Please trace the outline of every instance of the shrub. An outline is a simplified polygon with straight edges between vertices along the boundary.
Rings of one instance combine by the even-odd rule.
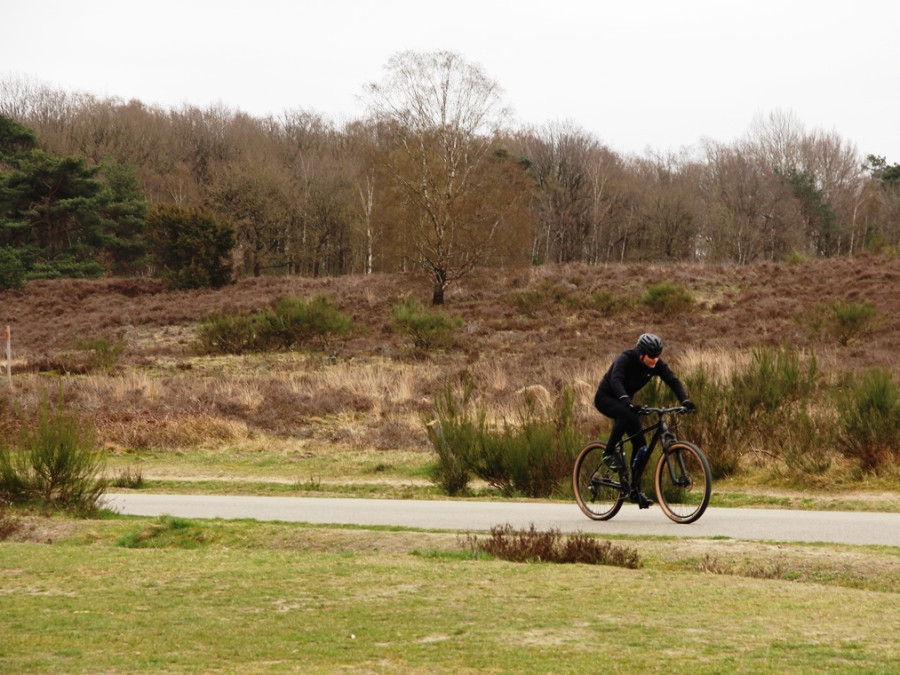
[[[837,405],[839,424],[839,441],[841,450],[845,456],[858,460],[863,470],[877,472],[888,459],[895,462],[900,458],[900,386],[893,380],[889,371],[885,369],[873,369],[854,377],[850,376],[844,387],[839,390]]]
[[[87,513],[95,510],[106,486],[104,481],[98,477],[102,468],[102,455],[95,447],[93,427],[83,424],[75,417],[65,411],[61,395],[55,407],[51,407],[49,397],[45,394],[40,402],[36,423],[22,423],[16,445],[12,446],[4,440],[0,449],[0,499],[13,503],[36,504],[51,508],[59,508],[80,513]]]
[[[428,432],[439,458],[432,470],[432,481],[452,495],[465,490],[470,476],[475,475],[506,496],[519,494],[530,497],[547,497],[568,486],[575,456],[586,441],[585,436],[574,428],[574,396],[571,390],[564,390],[553,411],[538,410],[534,397],[526,394],[516,423],[506,423],[499,428],[489,426],[485,409],[473,410],[471,404],[472,386],[470,382],[465,385],[462,402],[456,400],[448,384],[435,406],[435,421],[429,423]]]
[[[827,438],[833,438],[832,422],[827,420],[814,419],[805,407],[800,407],[780,435],[781,453],[788,470],[798,477],[810,477],[825,474],[832,465],[832,445]]]
[[[135,489],[141,489],[144,485],[144,480],[142,471],[139,467],[135,468],[129,467],[119,472],[116,477],[111,480],[110,485],[116,488]]]
[[[826,331],[844,347],[851,341],[869,335],[875,327],[879,318],[879,314],[872,303],[848,302],[837,300],[830,307],[829,316],[830,320],[826,325]]]
[[[415,347],[426,351],[448,347],[452,342],[455,331],[461,325],[461,321],[458,317],[450,318],[443,311],[426,309],[418,299],[409,298],[393,307],[393,319],[396,329],[411,338]]]
[[[878,325],[882,317],[873,304],[848,301],[837,300],[832,302],[817,305],[799,317],[800,322],[806,324],[814,336],[824,335],[836,341],[842,346],[846,346],[851,342],[870,334]]]
[[[261,339],[284,349],[304,346],[308,342],[315,339],[320,339],[325,347],[330,338],[346,334],[352,327],[352,320],[341,312],[327,297],[319,295],[308,301],[297,297],[288,297],[279,301],[272,312],[266,313],[259,318]]]
[[[542,562],[598,564],[619,566],[637,570],[642,565],[637,550],[613,545],[610,541],[600,541],[580,533],[564,538],[557,528],[544,532],[538,531],[532,523],[528,530],[515,530],[509,524],[502,526],[494,526],[488,539],[483,541],[474,536],[469,536],[469,544],[473,549],[482,551],[494,557],[514,562]]]
[[[524,315],[530,318],[535,318],[541,309],[552,310],[561,305],[573,306],[577,304],[577,298],[570,289],[555,279],[543,279],[533,287],[511,294],[508,298],[509,303]]]
[[[797,251],[793,251],[788,253],[784,257],[784,262],[789,265],[799,265],[808,262],[808,257],[801,252]]]
[[[467,379],[463,386],[462,399],[458,401],[449,382],[435,402],[435,418],[425,423],[427,435],[437,454],[437,462],[429,469],[432,482],[451,496],[462,494],[467,490],[470,477],[470,458],[474,452],[480,434],[478,430],[484,425],[483,418],[474,423],[466,412],[473,390],[472,380]]]
[[[792,430],[808,429],[810,422],[807,405],[815,396],[822,378],[817,359],[812,355],[802,358],[790,349],[761,348],[753,352],[750,363],[744,368],[735,370],[726,378],[718,378],[703,367],[684,376],[684,383],[697,407],[697,413],[681,420],[686,432],[685,438],[697,442],[707,456],[714,479],[738,472],[741,456],[750,451],[764,454],[800,466],[806,464],[820,470],[826,459],[820,456],[800,457],[798,449],[791,445]]]
[[[590,306],[607,316],[613,316],[622,313],[629,305],[629,301],[625,298],[618,296],[611,292],[606,290],[598,290],[591,295]]]
[[[2,511],[0,511],[0,541],[4,541],[17,533],[22,527],[22,523],[18,518],[8,515]]]
[[[253,318],[248,316],[220,315],[212,317],[201,323],[198,329],[197,345],[200,352],[206,354],[242,354],[248,351],[254,351],[256,346],[256,331]]]
[[[665,313],[680,313],[692,309],[694,302],[689,292],[681,286],[667,281],[649,285],[641,301],[653,311]]]
[[[746,409],[748,415],[761,421],[765,417],[784,410],[786,405],[808,399],[815,389],[821,375],[816,357],[812,355],[805,359],[806,367],[802,368],[803,359],[787,346],[777,350],[769,348],[760,348],[753,351],[750,366],[743,372],[736,372],[731,379],[732,390],[738,397],[737,403]]]
[[[550,496],[569,483],[575,458],[587,439],[574,428],[574,392],[566,387],[561,393],[553,410],[546,411],[538,410],[535,397],[529,392],[525,394],[517,425],[507,425],[503,430],[500,456],[504,458],[511,480],[513,492],[533,497],[543,497]]]
[[[219,315],[211,318],[199,325],[197,345],[200,351],[207,354],[241,354],[246,352],[277,351],[302,347],[314,339],[320,339],[325,347],[330,339],[348,333],[352,328],[352,320],[344,314],[325,296],[318,296],[309,301],[302,298],[288,297],[279,301],[273,309],[248,316]]]
[[[76,342],[79,348],[86,352],[86,367],[89,372],[100,372],[104,374],[108,374],[115,369],[124,350],[124,342],[120,340],[111,342],[106,338],[95,338]]]

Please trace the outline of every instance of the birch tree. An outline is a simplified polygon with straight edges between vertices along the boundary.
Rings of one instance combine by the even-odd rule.
[[[415,261],[431,279],[433,305],[443,304],[447,287],[467,274],[482,261],[520,196],[516,189],[500,194],[491,182],[506,175],[501,171],[494,171],[496,139],[509,114],[502,104],[500,87],[476,65],[467,62],[456,53],[445,51],[423,52],[400,52],[389,59],[383,81],[368,86],[368,106],[375,119],[391,128],[393,148],[389,161],[390,170],[404,197],[404,212]]]

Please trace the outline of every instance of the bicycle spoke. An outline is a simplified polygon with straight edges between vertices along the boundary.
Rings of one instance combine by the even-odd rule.
[[[573,472],[573,487],[577,503],[581,509],[590,519],[605,520],[613,517],[622,506],[620,483],[614,479],[611,472],[602,462],[602,454],[606,444],[595,442],[587,445],[579,454],[576,460]]]
[[[677,523],[692,523],[701,516],[709,502],[711,490],[711,480],[708,464],[702,453],[697,447],[685,442],[675,442],[660,458],[656,471],[655,484],[660,505],[668,517]]]

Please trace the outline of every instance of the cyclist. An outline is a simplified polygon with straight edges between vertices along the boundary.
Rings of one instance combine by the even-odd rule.
[[[603,458],[605,464],[625,479],[625,466],[619,466],[618,456],[614,449],[625,433],[632,437],[631,484],[629,500],[638,504],[641,509],[648,508],[653,502],[640,491],[642,474],[649,458],[641,421],[637,414],[641,407],[633,402],[632,397],[656,375],[665,382],[687,409],[694,410],[695,406],[689,399],[684,386],[660,357],[663,350],[662,340],[656,334],[644,333],[639,338],[635,347],[622,352],[614,361],[603,377],[595,394],[594,405],[599,412],[614,420]]]

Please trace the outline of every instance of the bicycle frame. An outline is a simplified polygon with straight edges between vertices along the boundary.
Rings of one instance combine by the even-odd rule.
[[[667,451],[670,444],[678,440],[665,418],[666,414],[677,412],[684,410],[681,406],[666,408],[656,408],[644,407],[638,414],[650,415],[655,413],[657,420],[642,429],[641,434],[653,431],[647,446],[650,455],[654,452],[658,444],[661,446],[663,453]],[[626,461],[625,450],[626,443],[632,442],[634,438],[640,435],[636,433],[619,441],[616,449],[624,466],[630,467],[630,463]],[[670,464],[669,471],[674,482],[676,478]],[[629,484],[632,477],[629,470]]]

